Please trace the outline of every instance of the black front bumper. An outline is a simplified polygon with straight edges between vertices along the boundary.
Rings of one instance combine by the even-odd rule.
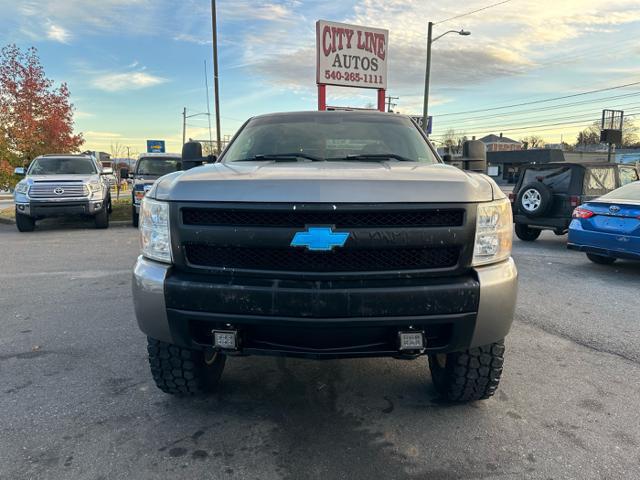
[[[412,329],[425,331],[426,354],[468,348],[475,328],[479,301],[480,285],[472,273],[454,277],[353,280],[292,280],[201,275],[173,271],[165,279],[164,290],[169,327],[175,343],[188,348],[203,348],[213,346],[213,330],[234,329],[239,332],[241,343],[239,353],[298,356],[318,358],[381,356],[402,356],[397,346],[398,332]]]
[[[95,215],[103,210],[104,206],[102,201],[100,201],[100,207],[96,208],[96,202],[91,202],[87,200],[83,200],[79,201],[74,201],[36,202],[32,201],[29,206],[30,212],[30,216],[38,218],[49,217],[73,215]]]

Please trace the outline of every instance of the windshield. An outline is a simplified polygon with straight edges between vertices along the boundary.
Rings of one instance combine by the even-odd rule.
[[[626,185],[608,193],[604,195],[599,198],[601,200],[613,200],[636,201],[640,202],[640,182],[634,182]]]
[[[181,159],[173,158],[142,158],[138,164],[136,174],[139,175],[162,176],[182,169],[182,164]]]
[[[253,119],[245,127],[224,154],[222,161],[227,162],[254,160],[273,160],[273,156],[290,157],[298,157],[302,160],[324,160],[328,161],[347,160],[375,161],[386,160],[406,160],[429,163],[438,163],[437,159],[425,140],[411,121],[406,117],[375,114],[342,114],[338,112],[321,114],[307,114],[277,115]]]
[[[28,172],[29,175],[53,175],[76,174],[89,175],[97,172],[95,165],[90,159],[84,158],[62,158],[50,157],[48,158],[39,158],[33,161]]]

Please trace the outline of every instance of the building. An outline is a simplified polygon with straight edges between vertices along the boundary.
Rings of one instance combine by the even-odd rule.
[[[487,152],[487,170],[489,175],[499,183],[505,183],[512,184],[517,182],[522,166],[532,163],[541,163],[560,162],[565,161],[565,155],[561,150],[545,149],[530,149],[528,150],[497,151]]]
[[[517,151],[522,150],[523,144],[519,142],[504,136],[500,132],[500,135],[491,134],[481,138],[479,140],[483,142],[486,146],[487,152],[512,151]]]

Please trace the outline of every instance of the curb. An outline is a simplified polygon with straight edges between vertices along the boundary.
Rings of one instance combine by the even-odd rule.
[[[109,227],[120,227],[131,226],[131,221],[125,220],[122,220],[118,221],[110,221],[109,223]],[[5,217],[0,217],[0,224],[4,224],[13,225],[15,224],[15,220],[11,218]]]

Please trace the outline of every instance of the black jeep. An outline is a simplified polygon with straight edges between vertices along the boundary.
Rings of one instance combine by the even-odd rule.
[[[627,183],[638,180],[638,172],[634,166],[609,163],[577,163],[560,162],[556,163],[534,164],[525,166],[509,198],[512,202],[516,235],[523,241],[534,241],[539,237],[541,230],[548,229],[559,235],[567,233],[574,208],[585,202],[605,194]]]

